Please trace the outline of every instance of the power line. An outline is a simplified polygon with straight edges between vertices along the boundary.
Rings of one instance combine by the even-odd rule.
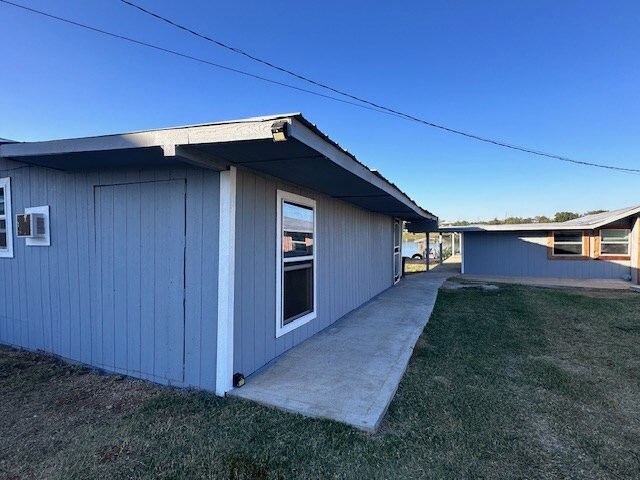
[[[0,2],[81,28],[173,55],[266,82],[320,97],[412,121],[479,141],[510,149],[576,164],[635,174],[640,174],[640,169],[627,168],[581,161],[558,155],[547,153],[468,133],[430,122],[419,118],[369,101],[312,80],[261,60],[248,54],[243,51],[206,37],[145,10],[129,2],[124,2],[130,5],[169,23],[238,53],[248,56],[253,59],[320,87],[330,90],[358,101],[359,103],[324,94],[237,69],[145,42],[97,28],[6,0],[0,0]]]
[[[17,4],[7,0],[0,0],[0,3],[6,4],[59,21],[91,31],[163,52],[225,70],[259,80],[309,94],[362,108],[397,117],[400,116],[376,108],[306,89],[241,70],[187,54],[179,52],[156,45],[97,28],[22,5]]]
[[[416,122],[451,133],[463,136],[468,138],[502,147],[536,155],[581,165],[633,173],[640,173],[640,169],[636,169],[599,164],[572,159],[564,156],[549,153],[496,140],[465,132],[434,123],[362,98],[331,86],[314,80],[310,78],[255,56],[243,50],[230,45],[193,30],[156,13],[150,11],[128,0],[119,0],[123,3],[172,26],[240,55],[318,87],[325,89],[372,107],[378,111],[382,111]]]

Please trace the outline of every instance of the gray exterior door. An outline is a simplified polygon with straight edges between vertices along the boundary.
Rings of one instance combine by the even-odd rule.
[[[97,296],[92,317],[92,346],[95,357],[103,368],[166,383],[181,383],[184,377],[185,214],[185,179],[177,180],[95,186],[95,286],[92,293]]]

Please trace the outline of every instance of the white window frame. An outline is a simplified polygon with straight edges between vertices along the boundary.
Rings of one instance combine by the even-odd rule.
[[[5,220],[6,228],[6,247],[0,247],[0,258],[13,258],[14,254],[13,249],[13,220],[11,206],[11,198],[10,177],[0,178],[0,188],[4,188],[4,209],[5,207],[4,215],[0,215],[0,219]]]
[[[276,266],[276,338],[280,337],[302,326],[317,317],[317,272],[318,268],[317,255],[317,239],[318,235],[317,226],[317,216],[316,201],[312,199],[281,190],[277,190]],[[312,271],[313,273],[313,310],[310,312],[296,319],[287,325],[283,325],[283,310],[284,292],[283,286],[284,278],[284,263],[304,261],[309,261],[310,259],[313,263]],[[285,201],[313,209],[313,255],[294,257],[284,259],[282,241],[283,235],[283,206]]]
[[[627,228],[611,228],[607,229],[600,229],[600,235],[599,250],[598,254],[602,257],[630,257],[630,252],[631,230]],[[628,232],[627,241],[611,241],[603,242],[602,233],[608,231],[624,231]],[[622,245],[627,244],[627,253],[623,254],[617,253],[611,254],[602,252],[602,244],[611,244]]]

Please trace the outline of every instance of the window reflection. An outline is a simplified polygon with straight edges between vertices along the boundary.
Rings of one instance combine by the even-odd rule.
[[[307,207],[288,202],[284,202],[283,207],[283,238],[282,242],[284,257],[287,258],[313,255],[313,242],[314,212],[312,208]]]

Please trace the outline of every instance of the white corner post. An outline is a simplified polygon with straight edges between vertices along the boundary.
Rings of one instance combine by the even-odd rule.
[[[631,246],[632,246],[630,254],[632,254],[631,261],[631,269],[632,281],[635,281],[635,285],[640,285],[640,217],[636,217],[631,231],[632,239]]]
[[[462,231],[460,234],[460,244],[461,264],[461,274],[465,274],[465,255],[464,238],[464,234]]]
[[[219,245],[218,257],[219,261],[218,276],[217,345],[215,394],[222,397],[233,388],[234,302],[235,252],[236,202],[236,168],[232,166],[227,170],[220,172],[220,196],[219,200],[220,216]]]

